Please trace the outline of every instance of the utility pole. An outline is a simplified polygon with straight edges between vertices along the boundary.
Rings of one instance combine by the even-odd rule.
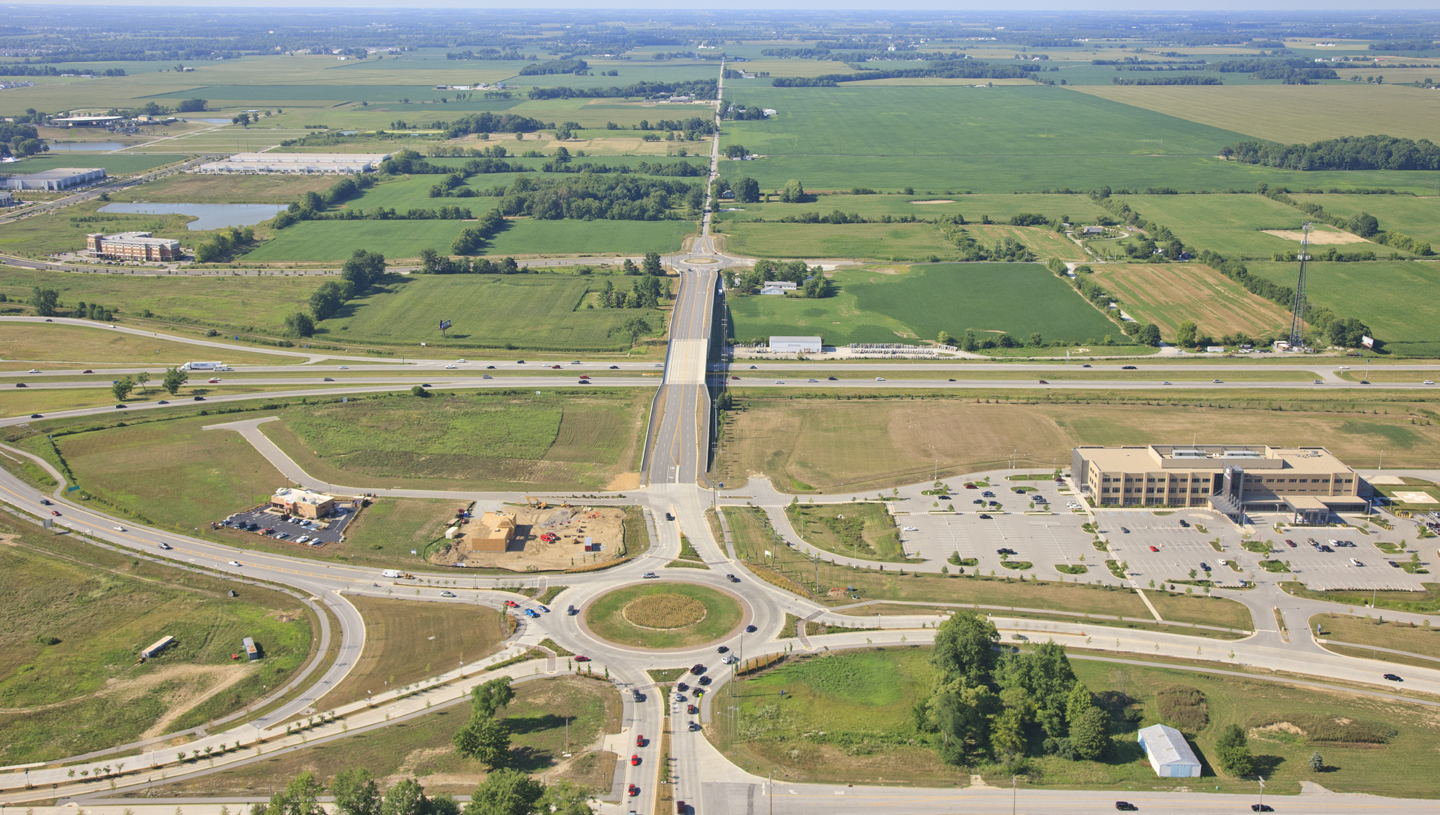
[[[1018,797],[1018,775],[1012,775],[1012,815],[1016,815],[1016,809]]]
[[[769,815],[773,815],[773,776],[774,770],[772,769],[769,774],[769,779],[767,782],[767,797],[769,800]]]

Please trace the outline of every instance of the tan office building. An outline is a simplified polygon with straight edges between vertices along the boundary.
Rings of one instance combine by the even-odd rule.
[[[1203,507],[1216,509],[1234,518],[1246,511],[1293,511],[1297,523],[1325,523],[1330,512],[1362,510],[1367,502],[1359,497],[1360,479],[1354,471],[1323,448],[1275,448],[1263,445],[1220,445],[1200,444],[1123,447],[1076,447],[1072,453],[1072,475],[1077,486],[1097,507]]]

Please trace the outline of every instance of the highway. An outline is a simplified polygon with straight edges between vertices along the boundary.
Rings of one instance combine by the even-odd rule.
[[[436,388],[584,387],[573,372],[605,368],[592,386],[658,387],[655,414],[646,447],[645,487],[596,501],[641,505],[652,538],[649,552],[608,570],[576,574],[505,577],[472,575],[470,586],[449,586],[455,597],[442,597],[439,585],[381,578],[380,570],[246,550],[129,523],[67,500],[65,476],[22,450],[0,445],[9,457],[28,457],[49,472],[58,485],[47,495],[0,471],[0,500],[27,518],[46,520],[92,540],[243,580],[261,580],[293,588],[323,602],[337,617],[340,655],[303,693],[261,718],[224,726],[187,744],[187,750],[240,742],[245,748],[215,757],[216,768],[246,765],[278,750],[300,749],[306,742],[279,729],[281,720],[302,712],[335,713],[346,722],[324,738],[343,738],[345,728],[380,727],[438,704],[458,703],[470,687],[490,677],[489,666],[550,639],[565,649],[591,657],[595,672],[606,671],[624,699],[622,732],[605,742],[621,755],[615,789],[636,783],[641,795],[609,799],[605,812],[651,815],[662,768],[658,744],[667,720],[671,726],[675,795],[702,813],[811,813],[859,810],[887,815],[1004,812],[1075,813],[1110,811],[1122,796],[1155,813],[1239,812],[1251,802],[1247,796],[1144,792],[1012,790],[972,786],[954,791],[773,783],[730,762],[691,723],[678,701],[656,692],[647,670],[705,664],[716,681],[698,720],[716,724],[728,676],[715,649],[723,644],[742,656],[926,643],[933,635],[934,614],[884,617],[881,630],[807,637],[785,629],[786,615],[836,622],[857,620],[759,580],[712,533],[703,513],[720,495],[701,483],[707,465],[710,400],[707,386],[714,311],[723,269],[745,262],[714,250],[708,204],[701,235],[687,252],[669,259],[681,276],[665,363],[571,363],[542,376],[518,376],[519,360],[450,362],[430,360],[397,363],[298,351],[242,349],[285,356],[304,366],[302,377],[264,376],[297,371],[297,365],[235,366],[244,384],[296,386],[265,397],[376,392],[411,387],[422,372]],[[583,612],[573,616],[557,611],[523,619],[506,652],[439,676],[447,684],[428,695],[381,694],[375,701],[331,709],[323,693],[346,676],[364,644],[364,623],[347,597],[404,595],[407,599],[502,609],[507,598],[533,608],[533,602],[511,590],[518,581],[539,588],[553,581],[567,587],[552,603],[556,610],[573,604]],[[1245,672],[1247,666],[1293,673],[1318,688],[1361,687],[1374,698],[1440,707],[1440,669],[1405,668],[1406,686],[1398,689],[1378,676],[1381,663],[1333,654],[1301,635],[1284,642],[1259,612],[1268,604],[1296,616],[1339,607],[1256,592],[1256,634],[1239,641],[1221,641],[1172,632],[1107,628],[1098,619],[1075,623],[996,616],[997,627],[1087,650],[1086,658],[1180,658],[1209,660],[1195,670]],[[682,532],[711,569],[667,569],[664,579],[703,585],[733,596],[743,608],[742,627],[705,646],[666,651],[634,649],[600,639],[587,628],[583,611],[592,600],[616,588],[637,584],[679,554]],[[11,806],[56,798],[107,815],[108,784],[72,779],[63,766],[30,769],[0,768],[0,800]],[[785,387],[1056,387],[1155,388],[1155,383],[1130,380],[1072,382],[1048,386],[1027,381],[926,379],[877,382],[874,377],[792,382],[781,375]],[[1440,813],[1440,804],[1316,793],[1275,802],[1286,813],[1396,812]],[[137,791],[156,770],[172,781],[213,771],[158,751],[115,781],[115,792]],[[292,481],[315,481],[258,432],[261,417],[232,423],[219,418],[211,432],[239,432]],[[5,372],[3,381],[57,389],[109,387],[100,382],[43,382],[43,377],[78,374],[69,363],[40,375]],[[1365,387],[1339,379],[1336,366],[1319,386],[1309,382],[1187,383],[1176,388]],[[542,659],[503,668],[508,677],[565,674],[560,660]],[[346,491],[449,498],[453,493],[356,484]],[[1048,370],[1029,363],[959,364],[938,370]],[[141,815],[169,815],[175,801],[124,804]],[[517,500],[513,493],[468,493],[485,508]],[[217,358],[236,345],[164,336],[196,345]],[[111,405],[51,413],[52,417],[116,413]],[[452,571],[419,574],[420,580],[461,582]],[[254,400],[253,393],[207,397],[207,402]],[[770,381],[741,379],[740,386],[778,387]],[[712,178],[718,162],[718,134],[710,151]],[[325,384],[324,375],[341,373],[358,377]],[[128,410],[159,410],[167,408],[151,400]],[[1,426],[32,421],[22,414],[0,421]],[[765,363],[767,371],[784,371],[789,363]],[[643,759],[637,767],[624,760],[633,752]],[[1368,387],[1411,388],[1409,383]],[[731,491],[727,504],[744,500]],[[1277,369],[1321,370],[1299,365]]]

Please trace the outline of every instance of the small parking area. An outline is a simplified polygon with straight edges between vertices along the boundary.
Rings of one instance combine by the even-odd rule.
[[[347,526],[355,516],[355,511],[347,507],[337,507],[333,517],[311,521],[295,517],[287,517],[267,507],[260,507],[253,510],[238,513],[215,523],[216,528],[230,528],[255,534],[264,534],[273,539],[309,546],[319,546],[339,542]],[[301,537],[306,539],[302,544]]]
[[[1011,562],[1026,561],[1033,563],[1033,568],[1025,571],[1049,579],[1058,579],[1061,575],[1055,565],[1086,565],[1090,570],[1083,578],[1087,583],[1097,579],[1115,582],[1104,566],[1105,555],[1090,544],[1091,536],[1080,528],[1087,518],[1067,512],[1051,515],[1031,515],[991,511],[989,519],[981,518],[978,511],[962,511],[958,514],[896,515],[896,522],[901,528],[901,540],[908,555],[922,557],[933,563],[945,562],[955,553],[962,559],[975,558],[980,573],[1002,575],[1013,573],[1002,565],[999,549],[1014,550],[1008,558]]]
[[[1197,579],[1210,579],[1220,586],[1237,587],[1247,578],[1245,565],[1238,573],[1220,560],[1253,565],[1259,556],[1244,557],[1239,531],[1225,519],[1213,513],[1200,510],[1178,510],[1172,513],[1158,516],[1150,511],[1097,511],[1096,516],[1097,529],[1108,542],[1117,559],[1127,564],[1131,572],[1142,585],[1153,579],[1157,582]],[[1218,539],[1223,550],[1218,551],[1211,542]]]

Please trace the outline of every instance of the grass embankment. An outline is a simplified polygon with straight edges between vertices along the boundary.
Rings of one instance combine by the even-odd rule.
[[[1389,609],[1419,613],[1434,613],[1440,610],[1440,583],[1422,583],[1422,590],[1413,592],[1395,591],[1365,593],[1361,591],[1312,591],[1299,582],[1283,582],[1280,586],[1292,595],[1342,604],[1358,608],[1369,606],[1378,609]]]
[[[739,625],[743,615],[740,605],[731,596],[707,587],[674,583],[647,583],[610,592],[590,603],[585,610],[585,623],[595,635],[620,644],[645,648],[682,648],[713,641],[731,632]]]
[[[263,697],[264,689],[282,685],[308,658],[315,633],[313,616],[303,604],[286,594],[258,587],[237,586],[238,598],[227,597],[230,581],[162,566],[92,546],[74,537],[51,534],[14,520],[0,517],[0,619],[0,731],[6,733],[0,759],[12,764],[55,759],[200,725]],[[137,664],[138,652],[165,636],[174,636],[176,644],[155,659]],[[263,652],[261,661],[232,660],[244,637],[252,637]]]
[[[760,472],[793,493],[880,489],[932,479],[937,459],[941,478],[1006,466],[1014,449],[1026,451],[1016,466],[1049,468],[1055,460],[1066,460],[1077,445],[1141,445],[1197,433],[1223,443],[1263,437],[1276,446],[1304,446],[1324,437],[1331,452],[1355,468],[1375,467],[1379,450],[1385,450],[1387,467],[1428,467],[1440,454],[1440,432],[1430,403],[1400,392],[1345,393],[1251,389],[1201,392],[1178,389],[1143,391],[1009,391],[999,382],[994,387],[933,391],[838,391],[830,393],[745,388],[734,391],[736,408],[726,413],[713,478],[739,484],[747,473]]]
[[[786,508],[787,516],[804,540],[812,546],[834,554],[861,559],[888,562],[907,563],[895,521],[883,503],[866,502],[837,505],[805,505],[793,503]]]
[[[59,324],[16,322],[6,323],[0,337],[0,356],[4,370],[53,369],[57,363],[72,367],[94,364],[124,364],[154,367],[158,379],[165,367],[173,367],[197,359],[216,359],[233,364],[288,365],[303,362],[303,357],[261,353],[239,347],[219,349],[203,347],[158,337],[147,337],[116,331],[99,324],[93,327]],[[89,285],[82,288],[83,296],[109,306],[104,284],[116,280],[133,280],[103,276],[62,275],[48,272],[79,288],[77,280],[89,283],[96,280],[101,291],[92,294]],[[196,278],[163,281],[167,287],[179,285],[181,292],[185,290],[184,281]],[[7,269],[0,277],[8,290],[12,277]],[[206,378],[196,373],[191,376],[203,383]],[[52,375],[36,375],[42,381]],[[157,285],[157,295],[163,293]]]
[[[703,559],[695,549],[687,537],[682,534],[680,540],[680,551],[678,557],[666,564],[666,568],[686,568],[709,569],[709,566],[705,564]]]
[[[469,706],[462,704],[430,712],[415,718],[298,751],[269,756],[251,764],[156,788],[157,793],[184,795],[264,795],[282,788],[284,781],[307,769],[326,780],[342,769],[360,766],[370,770],[385,788],[403,777],[416,777],[429,793],[444,792],[469,794],[487,772],[480,761],[463,758],[456,753],[451,738],[468,720]],[[511,755],[518,770],[569,779],[598,792],[608,791],[615,764],[615,755],[587,750],[605,733],[620,732],[621,703],[618,695],[608,684],[575,677],[523,681],[514,685],[515,699],[500,714],[512,730]],[[564,759],[567,720],[570,751],[579,754],[573,759]]]
[[[1231,793],[1254,793],[1255,780],[1218,775],[1214,765],[1215,737],[1231,723],[1247,728],[1257,765],[1271,793],[1296,794],[1303,779],[1336,791],[1407,797],[1428,797],[1440,758],[1431,747],[1440,732],[1440,724],[1417,707],[1335,691],[1326,693],[1271,682],[1172,669],[1077,659],[1071,663],[1075,672],[1112,716],[1114,745],[1100,760],[1087,762],[1041,755],[1040,737],[1031,738],[1021,777],[1033,786],[1113,789],[1117,791],[1192,788],[1191,779],[1157,779],[1135,740],[1135,730],[1161,721],[1182,728],[1203,763],[1203,789]],[[734,691],[740,706],[739,740],[732,752],[725,728],[712,725],[711,735],[736,763],[777,767],[776,777],[797,782],[963,784],[973,772],[1000,786],[1013,772],[997,765],[953,767],[940,763],[933,748],[916,743],[911,706],[929,693],[934,674],[928,662],[928,649],[912,647],[790,659],[781,667],[740,681]],[[1310,769],[1309,756],[1321,751],[1326,769],[1318,774]]]
[[[354,596],[350,599],[366,622],[364,648],[346,678],[322,697],[321,704],[328,709],[366,698],[367,692],[378,693],[457,669],[461,661],[472,663],[496,651],[507,636],[502,613],[489,608]]]
[[[848,596],[855,593],[864,601],[894,601],[991,606],[1121,616],[1139,620],[1154,619],[1135,590],[1072,582],[1029,581],[968,575],[964,577],[912,572],[901,574],[901,568],[859,569],[812,561],[769,537],[761,509],[743,507],[723,507],[739,557],[751,564],[760,564],[777,577],[800,583],[806,590],[821,595],[818,601],[831,606],[847,606],[856,603]],[[1252,628],[1249,612],[1243,605],[1227,599],[1150,591],[1148,595],[1167,622],[1232,627],[1247,631]],[[1124,627],[1151,628],[1155,625],[1096,619],[1100,624]],[[822,596],[832,587],[854,588],[839,598]],[[1168,627],[1180,633],[1210,634],[1184,627]],[[852,612],[858,615],[875,614],[868,606],[860,606]],[[923,607],[904,613],[923,613]],[[814,583],[818,566],[819,589]],[[771,558],[763,554],[768,548]]]
[[[1383,614],[1374,618],[1330,613],[1315,615],[1309,619],[1310,630],[1314,632],[1318,623],[1325,633],[1315,635],[1330,642],[1324,647],[1350,655],[1432,669],[1440,669],[1440,628],[1383,620]],[[1431,659],[1408,658],[1404,656],[1372,650],[1374,647],[1431,657]]]

